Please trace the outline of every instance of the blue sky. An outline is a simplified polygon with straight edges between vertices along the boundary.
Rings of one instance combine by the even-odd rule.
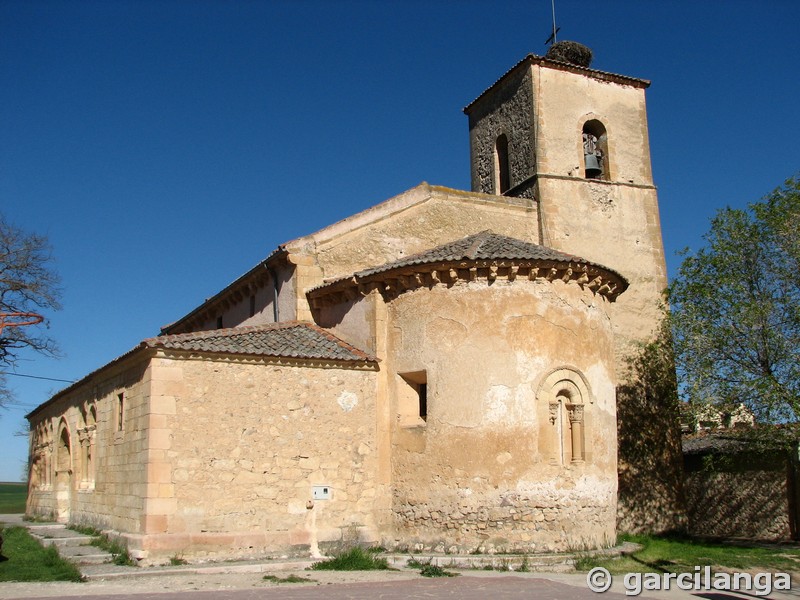
[[[49,236],[64,285],[63,310],[52,315],[51,331],[64,353],[58,361],[30,355],[17,365],[18,373],[75,380],[124,352],[214,294],[282,243],[380,202],[422,182],[469,189],[468,121],[460,110],[527,53],[544,54],[551,25],[550,0],[518,2],[450,1],[81,1],[0,0],[0,211],[17,226]],[[647,95],[652,158],[670,274],[677,268],[676,249],[699,246],[710,216],[720,207],[754,202],[799,171],[797,126],[800,3],[793,0],[610,0],[603,2],[556,0],[559,39],[578,40],[595,50],[594,68],[652,80]],[[26,451],[26,440],[12,435],[22,425],[23,415],[65,384],[9,376],[18,403],[0,413],[0,480],[19,480]]]

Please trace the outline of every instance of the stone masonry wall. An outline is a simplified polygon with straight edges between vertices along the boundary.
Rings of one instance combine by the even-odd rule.
[[[495,151],[496,141],[501,134],[505,134],[508,140],[508,151],[510,184],[512,188],[523,182],[535,173],[535,157],[533,119],[533,84],[530,67],[526,67],[509,76],[494,93],[490,99],[481,100],[471,111],[469,125],[470,129],[471,173],[473,191],[489,194],[498,194],[494,187]]]
[[[149,439],[149,410],[148,406],[149,374],[145,355],[141,355],[104,371],[35,412],[31,419],[32,441],[32,460],[37,469],[28,497],[27,514],[39,516],[57,515],[61,521],[120,531],[139,532],[147,484],[145,464]],[[69,449],[61,445],[58,438],[62,422],[68,433]],[[124,403],[122,428],[118,423],[118,401],[121,393]],[[52,442],[42,447],[40,443],[43,430],[49,430]]]
[[[388,494],[376,485],[374,393],[375,373],[369,370],[305,365],[238,362],[207,356],[203,360],[163,355],[154,360],[154,380],[170,383],[164,389],[174,400],[174,411],[163,420],[168,442],[157,478],[172,495],[164,515],[139,542],[150,558],[172,554],[246,556],[275,552],[314,553],[323,544],[341,539],[344,530],[355,526],[365,539],[375,539],[382,519],[382,499]],[[312,486],[327,486],[332,494],[329,500],[313,500]]]
[[[703,468],[702,456],[686,457],[686,472],[685,487],[690,533],[703,536],[736,537],[766,540],[788,540],[792,538],[786,462],[784,457],[773,457],[772,461],[754,456],[740,456],[735,458],[732,464],[713,470]]]

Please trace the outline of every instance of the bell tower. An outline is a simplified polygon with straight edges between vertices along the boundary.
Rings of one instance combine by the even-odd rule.
[[[527,55],[463,110],[469,117],[472,192],[527,198],[537,210],[539,238],[531,241],[568,253],[579,255],[619,271],[632,285],[610,309],[616,326],[618,361],[621,367],[632,343],[649,338],[659,322],[659,304],[667,282],[656,190],[652,180],[645,100],[650,81],[600,71],[566,61],[561,54],[550,57]]]
[[[656,532],[680,527],[682,519],[680,432],[669,397],[651,397],[643,393],[628,369],[628,360],[641,352],[641,343],[652,340],[661,323],[663,294],[667,280],[657,196],[652,176],[645,99],[649,81],[590,69],[591,51],[575,42],[558,42],[582,47],[589,53],[589,61],[572,60],[570,55],[549,52],[547,57],[528,55],[464,109],[469,118],[472,192],[524,198],[538,222],[538,238],[531,241],[611,267],[625,277],[630,284],[626,292],[605,307],[613,323],[616,356],[619,487],[619,530]],[[591,332],[586,332],[586,343],[592,343]]]

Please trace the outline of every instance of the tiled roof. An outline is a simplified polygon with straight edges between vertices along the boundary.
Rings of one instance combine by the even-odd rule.
[[[164,335],[144,340],[142,344],[148,347],[188,351],[288,358],[365,362],[376,362],[375,357],[347,343],[321,328],[309,322],[294,321],[282,323],[214,330],[182,334]]]
[[[611,269],[576,256],[486,230],[432,249],[345,276],[330,280],[309,290],[307,294],[313,308],[352,299],[354,292],[363,295],[376,288],[387,298],[421,286],[431,287],[443,282],[449,285],[458,280],[473,281],[484,278],[491,282],[499,277],[514,281],[521,275],[530,280],[539,279],[573,281],[613,300],[628,287],[628,282],[622,275]]]
[[[468,114],[470,110],[484,95],[512,72],[525,63],[536,64],[570,72],[583,74],[596,79],[618,83],[642,88],[646,88],[650,86],[650,81],[642,79],[584,67],[561,61],[550,59],[544,56],[535,55],[531,53],[527,55],[505,73],[494,83],[485,90],[474,100],[462,110]]]
[[[378,362],[377,358],[347,343],[312,323],[299,321],[254,326],[222,329],[181,334],[165,335],[146,339],[132,349],[63,389],[25,416],[29,418],[67,393],[83,385],[109,367],[127,360],[149,348],[162,348],[187,351],[217,353],[245,356],[255,356],[351,362]]]
[[[376,267],[357,272],[355,276],[360,278],[408,266],[441,262],[468,260],[548,260],[560,262],[570,262],[580,264],[592,264],[584,259],[557,251],[540,245],[497,234],[487,230],[450,243]]]
[[[737,439],[729,434],[721,433],[708,433],[691,436],[685,436],[682,441],[682,450],[685,455],[712,453],[733,453],[745,451],[749,448],[744,440]]]

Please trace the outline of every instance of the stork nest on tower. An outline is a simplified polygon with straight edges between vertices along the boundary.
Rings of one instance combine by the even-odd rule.
[[[573,41],[559,41],[552,45],[546,54],[546,58],[557,61],[564,62],[587,68],[589,67],[593,59],[593,54],[591,49],[584,45]]]

